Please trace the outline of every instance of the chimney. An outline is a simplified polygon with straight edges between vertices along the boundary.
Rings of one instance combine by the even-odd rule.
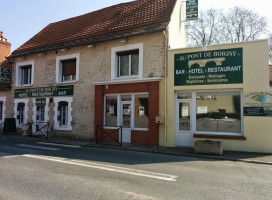
[[[10,55],[10,51],[11,45],[8,41],[4,36],[4,35],[2,31],[0,31],[0,63],[6,59],[4,58]]]

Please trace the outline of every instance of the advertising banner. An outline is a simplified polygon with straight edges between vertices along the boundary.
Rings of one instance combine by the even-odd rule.
[[[14,92],[14,98],[21,98],[34,97],[38,97],[57,96],[69,96],[73,95],[73,85],[68,85],[66,86],[61,86],[43,87],[35,88],[19,89],[15,89]]]
[[[270,92],[245,92],[244,95],[244,116],[268,116],[272,117],[272,91]]]
[[[230,84],[243,83],[243,48],[233,48],[231,49],[225,49],[209,51],[193,52],[189,53],[175,54],[174,57],[174,85],[177,86],[200,85],[223,84]]]
[[[198,18],[198,0],[187,0],[186,3],[186,21],[193,20],[197,20]]]

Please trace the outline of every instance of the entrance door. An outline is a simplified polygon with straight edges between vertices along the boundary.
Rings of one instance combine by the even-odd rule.
[[[45,107],[43,106],[37,106],[36,115],[36,126],[37,126],[35,130],[35,132],[39,130],[37,129],[39,129],[45,125],[44,123],[45,121],[44,115],[45,113]],[[43,134],[41,132],[37,132],[37,135]]]
[[[176,145],[178,146],[193,147],[193,140],[192,125],[192,121],[191,112],[192,114],[191,100],[179,100],[177,101],[176,112]]]
[[[122,142],[127,143],[131,143],[131,117],[132,113],[131,106],[131,102],[122,102],[121,105],[121,126],[123,126],[122,133]]]

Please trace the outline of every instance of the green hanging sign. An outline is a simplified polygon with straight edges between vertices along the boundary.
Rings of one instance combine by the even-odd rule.
[[[198,0],[187,0],[186,3],[186,19],[187,21],[192,20],[197,20],[198,18]]]

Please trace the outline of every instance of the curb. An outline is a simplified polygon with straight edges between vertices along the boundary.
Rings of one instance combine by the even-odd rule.
[[[221,160],[237,162],[242,162],[246,163],[259,164],[272,165],[272,162],[267,162],[255,160],[240,159],[228,158],[221,157],[217,156],[200,154],[180,153],[161,151],[159,151],[153,148],[154,149],[136,149],[118,146],[115,147],[111,146],[92,144],[74,144],[62,142],[50,141],[33,139],[23,138],[15,138],[3,137],[7,139],[18,140],[29,141],[40,142],[51,143],[55,144],[72,145],[76,145],[81,147],[85,147],[96,148],[103,149],[101,148],[107,149],[122,150],[138,152],[152,153],[170,155],[177,156],[181,156],[192,157],[210,159],[216,160]]]

